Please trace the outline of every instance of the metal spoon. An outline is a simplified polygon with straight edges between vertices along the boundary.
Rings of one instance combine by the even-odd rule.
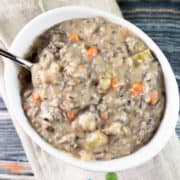
[[[33,65],[34,64],[26,60],[16,56],[0,48],[0,55],[5,57],[9,59],[22,66],[29,70],[30,70]]]

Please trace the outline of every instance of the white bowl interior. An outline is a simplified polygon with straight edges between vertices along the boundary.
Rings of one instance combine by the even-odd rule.
[[[68,154],[58,150],[49,144],[40,137],[31,126],[28,121],[23,111],[21,104],[20,92],[19,91],[20,87],[18,79],[18,73],[19,69],[15,64],[7,60],[5,64],[5,86],[9,103],[9,109],[12,116],[32,139],[35,142],[43,149],[52,155],[70,164],[84,169],[96,171],[116,171],[123,170],[134,167],[141,164],[155,156],[165,145],[174,129],[178,118],[179,103],[179,99],[178,90],[176,82],[175,77],[169,64],[166,58],[162,52],[159,48],[147,35],[134,25],[127,21],[121,18],[102,11],[88,8],[76,7],[64,7],[62,8],[54,9],[37,17],[33,20],[28,23],[20,32],[16,37],[12,44],[9,51],[21,57],[22,57],[28,49],[32,42],[39,34],[53,25],[68,19],[77,18],[87,18],[95,16],[103,16],[111,21],[120,25],[125,26],[139,36],[151,49],[157,57],[161,65],[164,75],[166,94],[166,107],[163,119],[158,130],[154,136],[149,143],[134,153],[130,155],[120,158],[112,160],[106,161],[97,161],[85,162],[73,157]]]

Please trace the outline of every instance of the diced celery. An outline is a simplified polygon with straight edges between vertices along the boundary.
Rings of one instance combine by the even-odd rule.
[[[108,69],[106,74],[110,76],[111,77],[112,77],[116,76],[116,72],[111,68]]]
[[[132,59],[138,62],[138,63],[142,63],[146,61],[149,61],[153,59],[153,57],[150,50],[148,49],[145,50],[132,56]]]
[[[100,83],[100,88],[103,90],[105,90],[109,88],[111,83],[111,79],[106,77],[101,77],[100,80],[99,85]]]

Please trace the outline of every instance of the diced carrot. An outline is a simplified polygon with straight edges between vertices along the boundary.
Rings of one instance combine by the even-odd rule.
[[[41,101],[41,98],[37,91],[34,91],[32,94],[32,98],[33,102],[38,103]]]
[[[74,33],[70,35],[69,38],[72,42],[78,41],[79,39],[79,35]]]
[[[159,96],[159,92],[155,89],[149,92],[151,93],[148,95],[150,95],[150,99],[149,103],[150,105],[154,105],[158,102],[160,94]]]
[[[112,90],[113,88],[113,90],[117,88],[121,85],[121,82],[118,78],[114,77],[111,79],[111,83],[110,86]]]
[[[124,27],[122,27],[119,32],[120,36],[124,37],[125,38],[127,36],[128,32],[128,28]]]
[[[95,46],[91,46],[93,47],[90,47],[87,51],[86,55],[88,59],[92,59],[94,57],[98,54],[98,50]]]
[[[139,82],[133,84],[131,89],[131,93],[135,95],[141,95],[144,91],[144,87],[143,83]]]
[[[100,116],[103,121],[107,121],[108,119],[108,112],[102,112],[100,115]]]
[[[13,163],[10,162],[9,163],[5,163],[1,165],[0,164],[0,168],[14,174],[19,174],[24,172],[25,170],[26,172],[26,167],[25,166],[20,164],[21,163],[15,163],[11,162]]]
[[[70,112],[67,112],[67,116],[70,121],[74,121],[76,117],[74,113],[72,111],[68,111]]]

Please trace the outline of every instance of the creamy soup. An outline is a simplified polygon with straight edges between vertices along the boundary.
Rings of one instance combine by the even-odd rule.
[[[160,123],[165,107],[165,93],[163,76],[160,64],[149,48],[144,42],[125,27],[112,23],[101,17],[95,17],[88,19],[75,19],[62,22],[52,27],[40,35],[35,41],[26,56],[26,58],[35,63],[32,69],[32,74],[25,71],[21,71],[19,76],[22,82],[22,104],[27,117],[34,128],[39,134],[43,138],[58,149],[69,153],[83,160],[102,160],[118,158],[132,153],[147,143],[152,137],[156,131]]]

